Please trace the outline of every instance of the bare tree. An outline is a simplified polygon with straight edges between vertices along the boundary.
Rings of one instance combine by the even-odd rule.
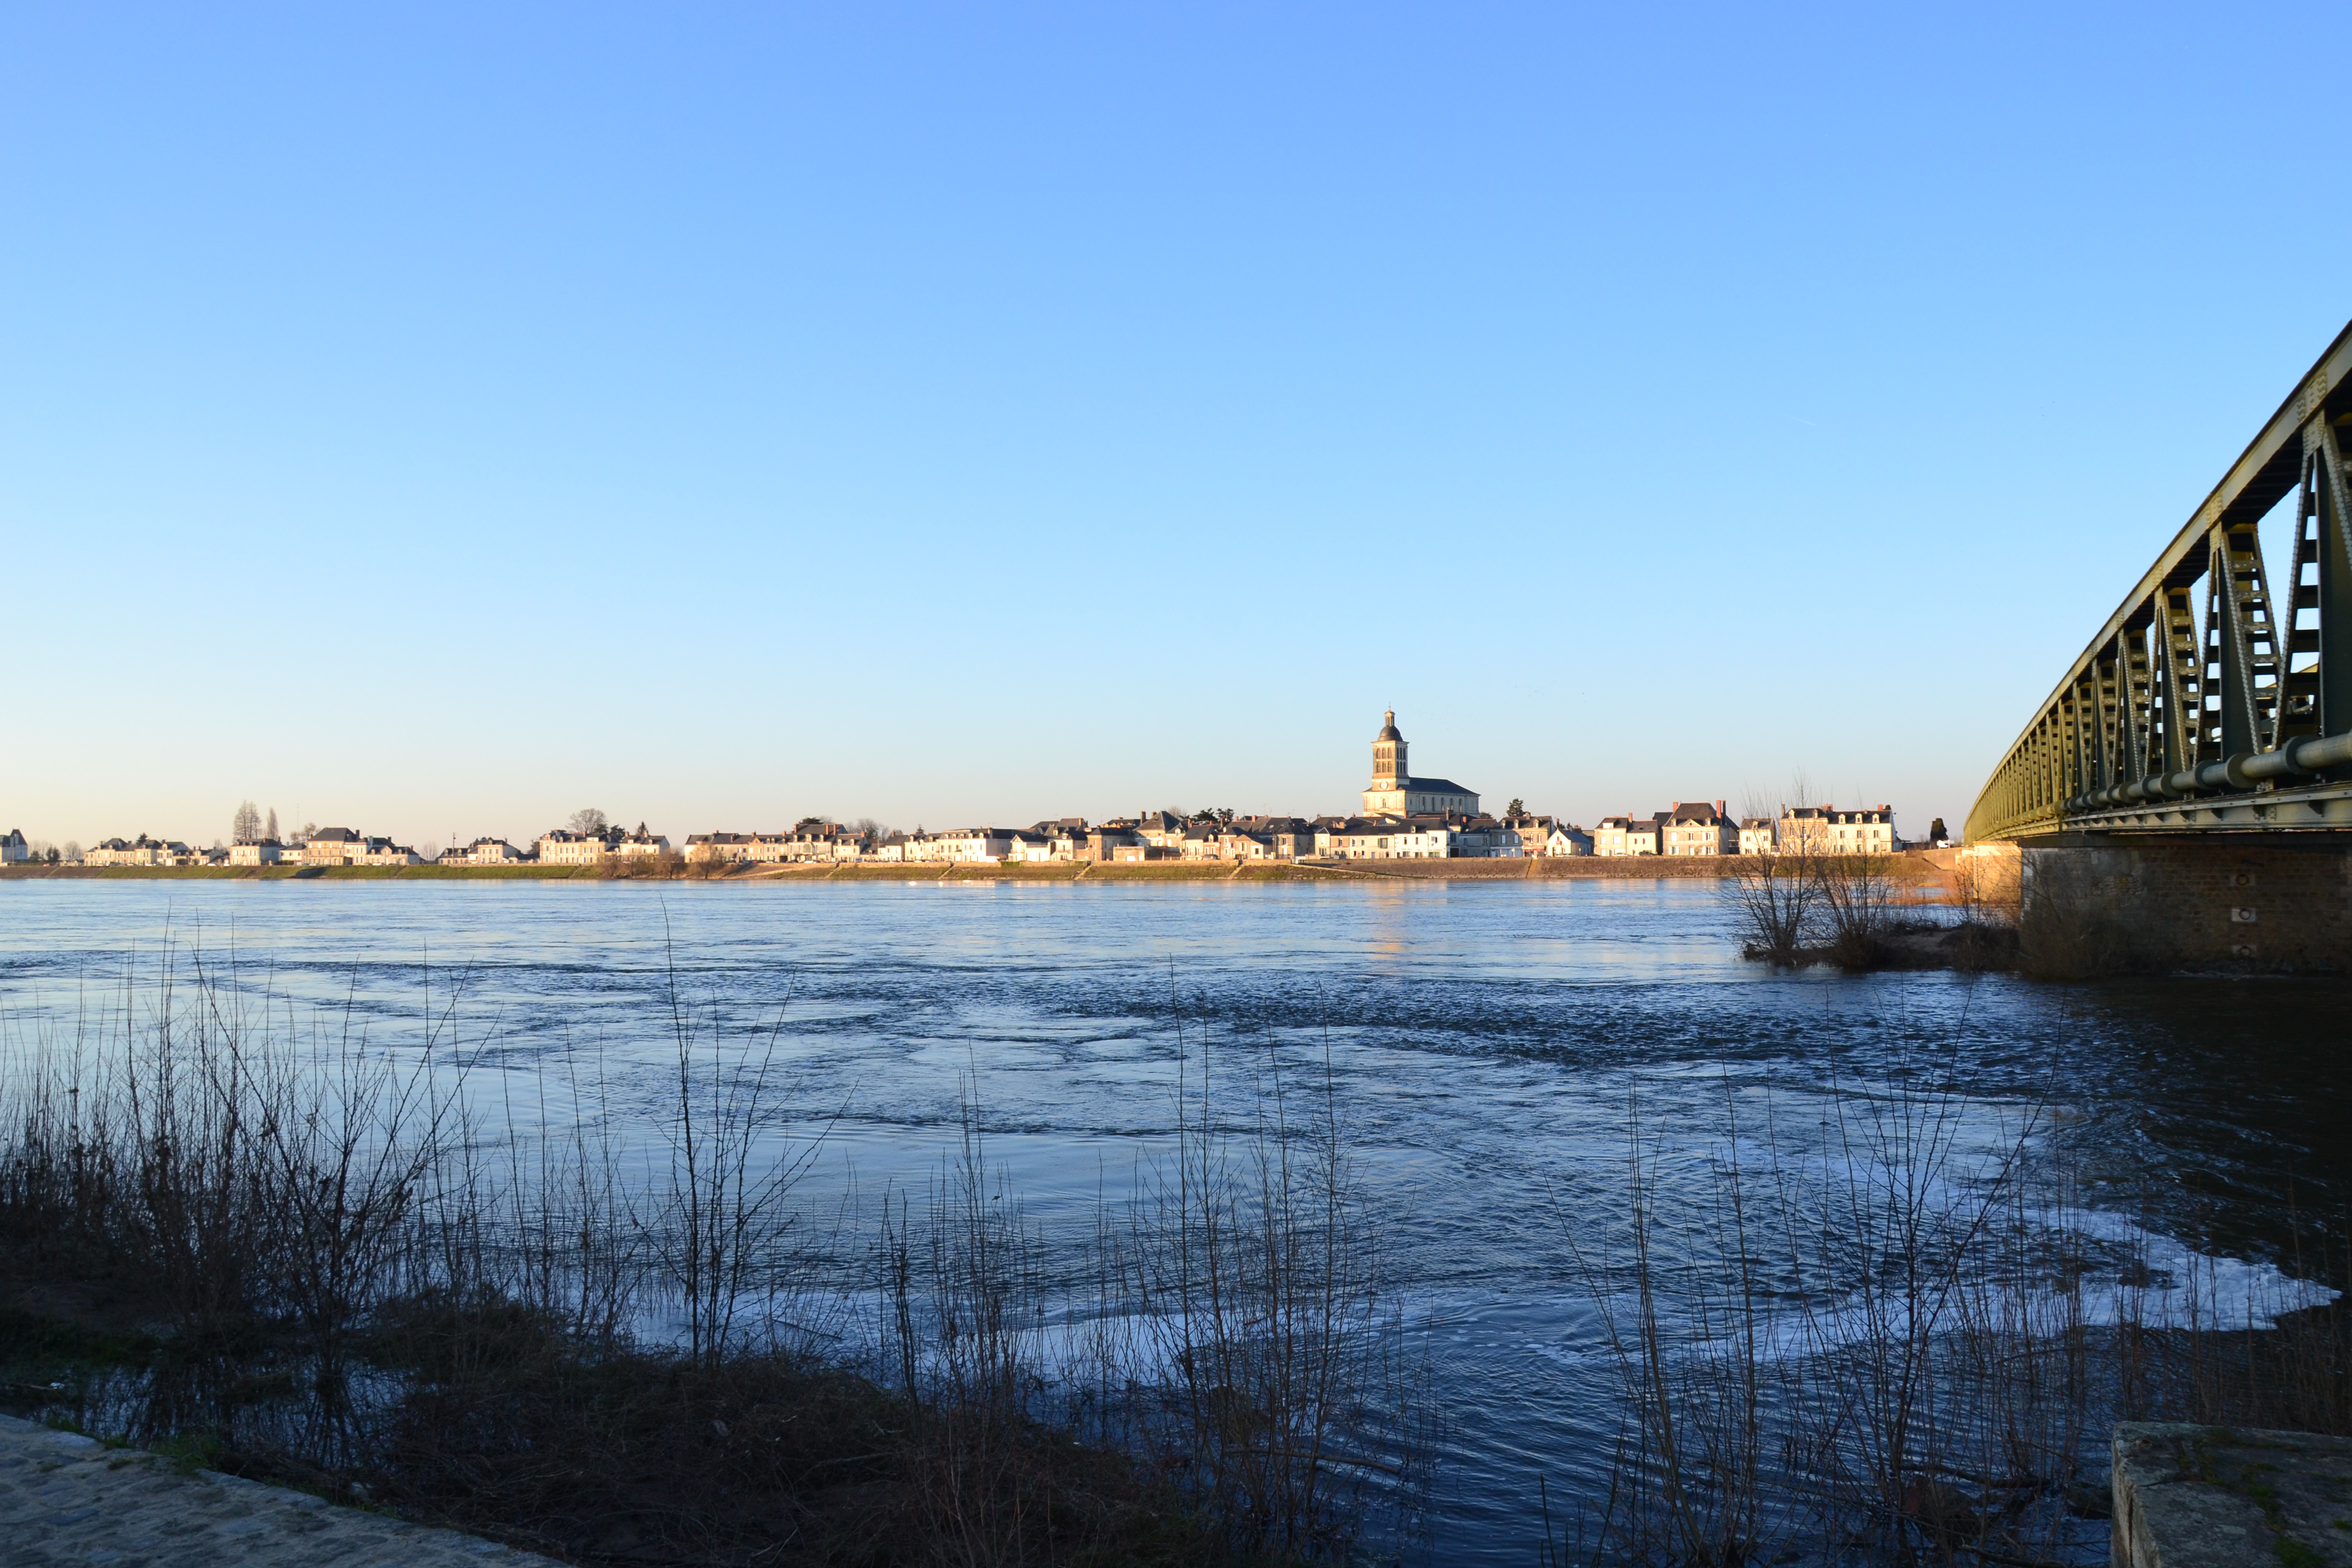
[[[1753,787],[1746,792],[1742,814],[1745,821],[1770,820],[1772,828],[1754,851],[1738,856],[1734,872],[1723,882],[1724,897],[1736,911],[1743,931],[1745,953],[1780,967],[1791,967],[1807,961],[1803,949],[1819,920],[1823,900],[1818,841],[1807,834],[1780,832],[1787,810]],[[1802,803],[1811,786],[1801,771],[1790,786],[1794,798]]]
[[[233,816],[231,843],[243,845],[257,842],[261,833],[261,821],[259,813],[252,800],[245,800],[237,806]]]
[[[1746,954],[1781,967],[1792,967],[1803,961],[1801,952],[1821,902],[1821,883],[1813,862],[1818,857],[1808,840],[1787,846],[1764,845],[1759,852],[1737,857],[1735,870],[1722,881],[1725,895],[1740,920]]]
[[[277,813],[274,806],[268,809],[262,837],[265,841],[276,841],[278,837],[278,825]]]
[[[1843,853],[1836,846],[1825,845],[1814,858],[1818,903],[1828,923],[1832,954],[1841,966],[1854,970],[1876,967],[1885,960],[1888,931],[1893,916],[1892,858],[1857,848]]]
[[[602,837],[607,829],[608,820],[605,813],[601,809],[591,807],[575,811],[569,819],[568,830],[582,837]]]

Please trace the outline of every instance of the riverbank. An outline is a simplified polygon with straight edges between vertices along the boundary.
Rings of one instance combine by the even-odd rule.
[[[1063,1342],[1044,1330],[1060,1305],[1038,1264],[1044,1242],[963,1100],[960,1159],[892,1205],[832,1215],[802,1192],[827,1135],[792,1136],[772,1032],[738,1032],[667,979],[678,1079],[659,1110],[575,1080],[571,1113],[537,1121],[475,1102],[462,1053],[320,1055],[297,1026],[241,1005],[235,982],[208,974],[140,995],[135,1022],[93,1057],[57,1051],[10,1063],[0,1090],[0,1410],[180,1465],[288,1485],[409,1523],[456,1529],[574,1563],[666,1563],[687,1568],[968,1562],[1178,1568],[1354,1561],[1400,1493],[1363,1476],[1422,1474],[1423,1410],[1386,1284],[1370,1259],[1371,1215],[1334,1123],[1265,1126],[1227,1144],[1195,1090],[1148,1190],[1094,1227],[1118,1237],[1089,1300],[1112,1329]],[[642,1111],[670,1160],[637,1164],[609,1138],[614,1117]],[[1328,1237],[1329,1256],[1283,1249],[1297,1235]],[[1265,1324],[1286,1335],[1279,1359],[1262,1356]]]
[[[0,879],[359,880],[583,880],[630,879],[787,883],[829,881],[941,882],[990,881],[1073,883],[1239,882],[1255,884],[1376,879],[1412,881],[1595,880],[1716,880],[1735,874],[1746,862],[1739,858],[1643,857],[1549,857],[1528,859],[1316,860],[1266,862],[1168,861],[1126,863],[746,865],[683,870],[668,877],[616,874],[596,866],[497,866],[155,868],[16,865],[0,868]],[[1905,851],[1888,858],[1890,882],[1907,890],[1948,884],[1950,851]]]
[[[137,867],[39,866],[22,864],[0,868],[0,880],[188,880],[192,881],[327,879],[344,880],[450,880],[454,879],[524,880],[599,879],[602,874],[595,866],[513,866],[305,867],[296,866],[157,868]]]

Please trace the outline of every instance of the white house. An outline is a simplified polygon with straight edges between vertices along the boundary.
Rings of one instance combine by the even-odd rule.
[[[576,834],[565,829],[554,829],[540,836],[535,846],[537,858],[541,864],[562,865],[593,865],[611,852],[606,836],[600,834]]]
[[[363,835],[345,827],[331,826],[315,831],[303,845],[300,858],[304,864],[314,866],[344,866],[363,863],[367,851],[367,843]]]
[[[756,835],[719,832],[689,836],[685,854],[686,859],[691,862],[732,862],[750,859]]]
[[[1738,852],[1737,824],[1725,812],[1724,802],[1676,803],[1657,819],[1662,839],[1660,852],[1670,857],[1718,856]]]
[[[945,831],[931,837],[931,859],[950,862],[995,863],[1003,861],[1012,852],[1015,835],[1010,830],[992,827],[975,827]]]
[[[622,858],[656,856],[669,852],[670,845],[666,837],[649,834],[642,821],[634,832],[611,841],[612,853]]]
[[[1832,805],[1782,807],[1777,827],[1779,847],[1785,851],[1802,848],[1817,854],[1892,854],[1895,848],[1891,805],[1882,804],[1871,808],[1841,809]]]
[[[1654,855],[1659,853],[1659,822],[1656,816],[1641,817],[1617,816],[1601,818],[1592,832],[1593,852],[1596,856],[1624,856]]]
[[[84,864],[100,867],[176,867],[186,863],[193,852],[182,842],[154,840],[143,834],[134,840],[109,839],[86,852]]]
[[[1590,856],[1595,853],[1593,836],[1573,825],[1554,822],[1538,852],[1549,856]]]

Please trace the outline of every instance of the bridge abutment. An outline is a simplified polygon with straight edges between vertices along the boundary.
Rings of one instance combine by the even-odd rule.
[[[2029,967],[2055,974],[2166,969],[2320,973],[2352,973],[2352,847],[2331,836],[2308,838],[2083,835],[2016,847],[2019,932]]]

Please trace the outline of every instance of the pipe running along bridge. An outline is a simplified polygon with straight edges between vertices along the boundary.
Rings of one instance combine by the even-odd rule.
[[[2347,325],[2172,539],[2041,704],[1992,773],[1966,821],[1969,843],[2110,845],[2168,839],[2317,848],[2352,843],[2352,481],[2345,459],[2352,442],[2352,325]],[[2291,493],[2295,497],[2292,564],[2275,585],[2266,569],[2256,525]],[[2241,925],[2257,923],[2259,910],[2239,904],[2231,911]]]

